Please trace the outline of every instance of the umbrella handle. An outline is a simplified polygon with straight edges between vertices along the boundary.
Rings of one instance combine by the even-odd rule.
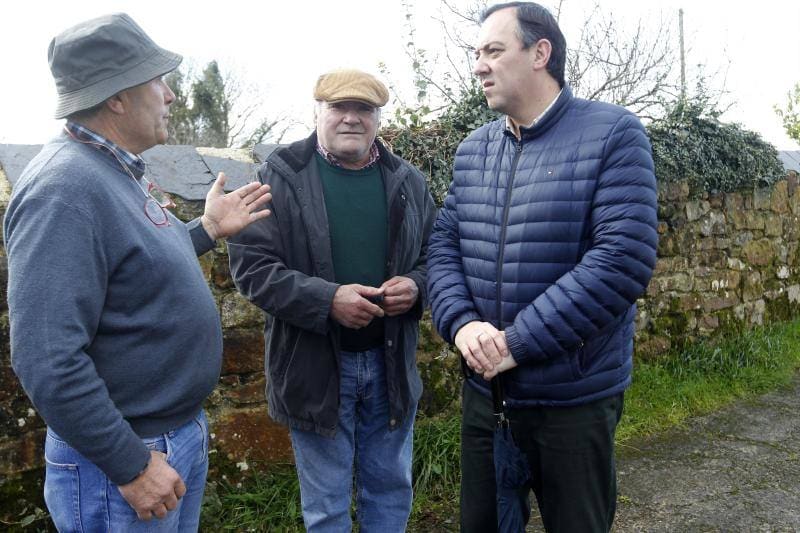
[[[508,427],[508,421],[506,418],[504,411],[504,393],[501,380],[499,374],[490,380],[493,404],[493,410],[498,426],[503,426]]]

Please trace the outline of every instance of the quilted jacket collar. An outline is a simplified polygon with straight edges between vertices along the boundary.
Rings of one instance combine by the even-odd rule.
[[[552,127],[561,117],[567,108],[569,103],[573,98],[572,92],[569,85],[565,84],[560,94],[555,102],[540,120],[530,128],[520,127],[521,140],[525,142],[531,139],[538,137]],[[506,130],[505,134],[516,140],[512,132]]]

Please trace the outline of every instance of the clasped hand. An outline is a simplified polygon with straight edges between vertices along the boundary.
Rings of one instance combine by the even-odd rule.
[[[466,363],[473,371],[482,375],[484,379],[489,380],[498,374],[517,366],[516,362],[508,349],[504,332],[499,330],[487,322],[472,321],[468,323],[459,329],[455,338],[455,343]]]
[[[406,312],[413,306],[417,299],[419,290],[415,282],[409,278],[402,276],[395,276],[382,284],[379,288],[355,284],[343,285],[339,287],[334,295],[330,313],[333,319],[347,328],[358,329],[367,326],[373,318],[387,316],[395,316]]]

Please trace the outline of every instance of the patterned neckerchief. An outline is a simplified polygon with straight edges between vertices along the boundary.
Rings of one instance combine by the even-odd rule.
[[[84,126],[71,121],[67,121],[64,127],[68,134],[77,140],[88,144],[96,149],[107,152],[126,165],[135,178],[139,179],[144,175],[146,167],[144,160],[137,155],[127,151],[111,141]]]
[[[325,149],[318,141],[316,147],[317,152],[330,164],[333,166],[341,168],[345,168],[339,158]],[[367,162],[362,166],[357,169],[348,169],[351,170],[362,170],[376,163],[380,157],[380,153],[376,142],[373,143],[370,149],[370,156]]]

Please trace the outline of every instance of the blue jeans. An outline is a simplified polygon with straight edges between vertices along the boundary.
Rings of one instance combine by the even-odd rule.
[[[405,530],[412,502],[411,469],[414,407],[404,422],[391,430],[383,348],[361,352],[341,352],[339,419],[336,436],[330,439],[309,431],[292,430],[291,435],[300,485],[304,522],[309,533],[332,532],[350,532],[352,527],[350,509],[354,471],[356,486],[356,516],[362,533],[378,532],[383,533],[401,532]]]
[[[141,521],[119,491],[101,470],[48,429],[45,445],[46,475],[44,490],[45,501],[53,521],[59,532],[178,532],[198,531],[200,512],[208,467],[208,428],[205,416],[202,410],[193,420],[174,430],[160,436],[142,439],[147,448],[165,453],[167,461],[179,474],[187,487],[187,492],[178,502],[178,507],[162,519],[153,518],[149,521]]]

